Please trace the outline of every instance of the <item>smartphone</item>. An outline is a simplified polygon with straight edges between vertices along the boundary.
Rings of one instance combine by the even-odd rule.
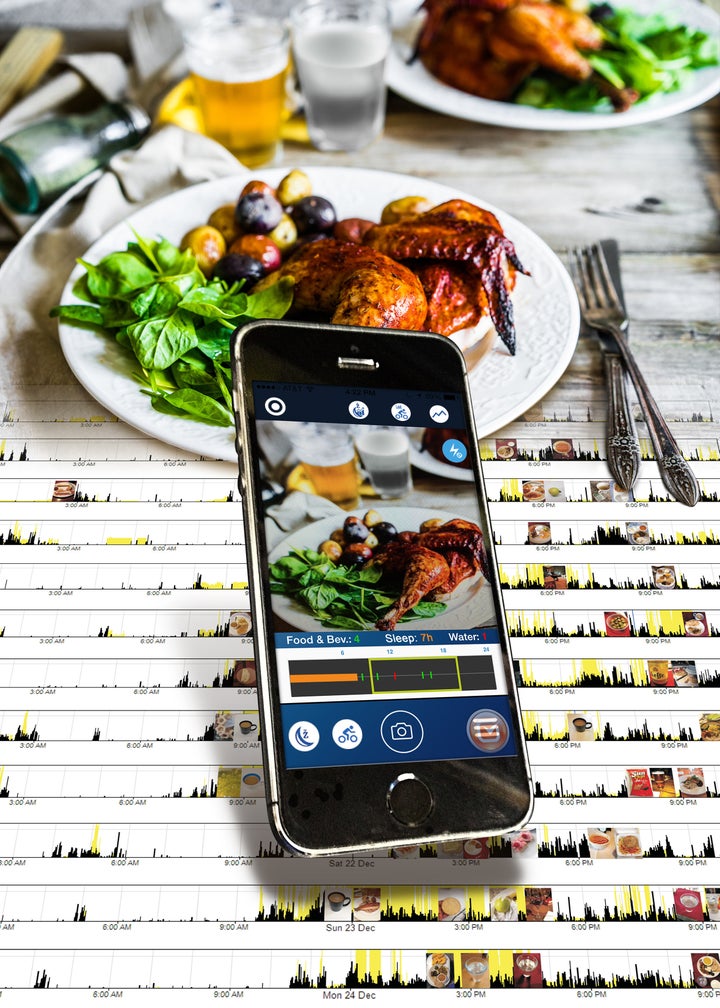
[[[269,818],[279,842],[296,855],[325,855],[477,838],[520,828],[531,814],[532,794],[497,577],[464,360],[454,343],[444,336],[404,331],[269,320],[254,322],[235,332],[232,353],[237,440],[258,677],[259,704]]]

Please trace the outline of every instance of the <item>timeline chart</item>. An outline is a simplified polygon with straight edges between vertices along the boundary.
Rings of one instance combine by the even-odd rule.
[[[234,638],[233,643],[234,658],[181,657],[171,658],[164,653],[161,657],[100,657],[88,660],[60,656],[51,660],[23,658],[0,659],[0,690],[5,690],[4,698],[7,706],[15,705],[12,690],[35,698],[34,703],[52,707],[74,703],[77,707],[93,701],[85,699],[85,694],[104,689],[130,691],[135,702],[143,706],[156,705],[165,690],[180,690],[180,694],[173,698],[173,704],[199,705],[207,701],[195,696],[194,690],[232,690],[238,695],[252,696],[256,699],[256,673],[252,640],[248,638]],[[122,702],[103,694],[103,702],[111,705]],[[63,691],[72,691],[72,698],[68,700]]]
[[[70,480],[62,475],[40,478],[23,478],[20,474],[15,478],[4,477],[0,483],[0,507],[8,502],[28,504],[47,502],[73,513],[80,511],[79,504],[97,504],[102,505],[151,503],[159,508],[168,505],[174,508],[201,503],[223,505],[241,501],[236,479],[229,474],[223,478],[202,478],[198,476],[137,478],[104,477],[99,475],[74,475]]]
[[[543,433],[536,430],[523,431],[522,436],[512,437],[512,429],[501,432],[506,436],[480,440],[480,456],[483,461],[499,460],[503,462],[514,460],[526,463],[560,463],[559,470],[564,465],[579,462],[598,462],[606,460],[606,439],[603,425],[582,425],[571,436]],[[712,463],[720,460],[720,448],[715,427],[702,429],[693,437],[689,431],[677,431],[675,436],[680,454],[688,461],[700,463]],[[640,455],[642,460],[649,462],[654,459],[652,444],[649,437],[639,434]]]
[[[283,933],[273,926],[291,922],[313,925],[329,922],[372,922],[377,935],[387,936],[395,924],[409,925],[439,922],[451,927],[458,912],[463,922],[495,923],[497,936],[506,940],[511,923],[558,925],[543,934],[544,942],[567,938],[567,923],[585,921],[618,926],[626,936],[633,924],[648,923],[672,926],[664,931],[671,941],[682,937],[688,922],[715,922],[718,917],[718,886],[668,885],[543,884],[520,882],[513,886],[488,885],[473,881],[446,885],[369,884],[362,880],[344,883],[191,885],[131,884],[42,885],[20,884],[0,887],[0,920],[4,923],[61,925],[75,923],[154,924],[176,923],[206,925],[195,932],[210,931],[213,943],[223,938],[217,924],[246,922],[260,925],[275,935]],[[156,927],[149,930],[155,942],[163,940]],[[596,929],[594,937],[601,938],[608,929]]]
[[[478,942],[467,948],[450,939],[423,949],[312,948],[300,954],[295,950],[274,949],[270,952],[260,947],[225,950],[146,949],[131,945],[121,957],[97,948],[72,951],[50,948],[43,954],[31,948],[0,954],[0,966],[10,993],[36,989],[72,991],[106,989],[140,1004],[141,989],[172,990],[173,1003],[190,1004],[198,992],[213,989],[232,992],[267,990],[391,989],[498,989],[539,991],[542,987],[547,995],[544,1003],[557,1002],[558,990],[615,989],[689,990],[697,993],[699,975],[717,960],[704,943],[695,943],[696,951],[674,948],[633,953],[622,947],[589,950],[568,964],[567,952],[550,948],[539,940],[529,948],[494,947]]]
[[[703,645],[706,639],[720,636],[720,610],[701,610],[698,604],[690,606],[688,601],[688,609],[655,609],[637,608],[621,610],[567,609],[560,607],[538,611],[509,609],[506,613],[510,637],[540,636],[610,638],[683,638],[686,648],[692,648],[694,642]],[[704,651],[710,655],[714,649],[710,648]]]
[[[496,690],[496,684],[493,660],[489,655],[467,655],[455,656],[434,655],[423,658],[356,658],[291,660],[288,665],[290,692],[293,697],[356,695],[380,695],[412,691],[435,692],[456,692],[476,690]]]
[[[486,480],[486,492],[491,503],[530,503],[536,512],[554,512],[559,509],[555,506],[564,502],[590,504],[613,502],[628,504],[627,510],[641,510],[644,504],[673,504],[674,500],[660,479],[640,476],[630,492],[616,486],[603,466],[594,467],[590,464],[584,464],[580,473],[570,473],[560,481],[543,473],[533,472],[510,478],[494,478]],[[720,477],[703,477],[701,469],[698,475],[700,505],[720,502]]]
[[[5,611],[0,617],[0,653],[4,647],[10,651],[10,641],[21,639],[76,638],[80,639],[120,637],[125,638],[163,638],[248,636],[232,632],[231,609],[220,610],[212,606],[211,600],[205,598],[202,610],[191,608],[179,609],[175,600],[172,608],[157,610],[143,608],[127,609],[48,609],[42,611],[42,618],[25,610]],[[240,602],[247,606],[246,592]]]
[[[504,517],[492,522],[495,546],[520,545],[533,547],[528,556],[560,553],[551,547],[564,546],[591,546],[596,548],[598,562],[608,562],[609,557],[604,548],[601,554],[597,547],[625,547],[626,559],[637,559],[638,552],[634,553],[626,547],[643,547],[645,557],[657,555],[657,547],[663,547],[662,556],[668,556],[668,546],[679,556],[678,547],[716,546],[720,544],[720,521],[716,514],[690,521],[682,514],[671,520],[663,515],[638,517],[637,512],[630,512],[631,518],[622,513],[612,518],[583,519],[563,517],[537,517],[533,511],[523,520],[509,520]],[[693,562],[691,550],[681,554],[688,562]],[[499,558],[503,559],[503,553],[498,551]]]
[[[593,689],[600,688],[606,692],[608,703],[611,696],[617,696],[619,705],[623,703],[622,695],[614,691],[652,687],[654,697],[664,697],[666,703],[669,689],[702,688],[710,691],[720,686],[720,661],[702,657],[668,658],[665,651],[663,657],[649,658],[573,658],[533,657],[514,661],[516,678],[520,687],[572,690],[576,687]],[[649,701],[643,697],[643,705]]]
[[[234,591],[247,588],[247,569],[245,563],[225,564],[176,562],[124,563],[113,562],[112,553],[100,569],[96,563],[70,563],[63,561],[52,563],[3,562],[0,577],[0,600],[3,592],[35,592],[35,597],[27,599],[28,607],[43,604],[42,596],[52,598],[49,592],[68,591],[83,593],[97,589],[104,593],[118,591],[126,594],[132,591],[154,593],[148,596],[157,600],[167,597],[159,593],[182,591]]]
[[[264,775],[259,747],[256,741],[235,749],[230,746],[222,764],[211,764],[113,763],[104,759],[101,764],[67,764],[61,767],[54,764],[40,763],[35,764],[7,762],[0,766],[0,797],[12,799],[7,808],[32,810],[42,811],[42,803],[38,804],[39,799],[84,799],[94,802],[101,798],[116,802],[113,811],[108,804],[106,812],[113,815],[117,813],[119,800],[124,805],[142,799],[139,809],[147,805],[147,799],[206,798],[264,798]],[[172,814],[181,817],[189,814],[187,809],[180,811],[175,807]]]
[[[682,419],[681,445],[701,484],[701,501],[692,511],[668,499],[642,430],[644,459],[635,492],[625,497],[607,479],[602,403],[538,405],[538,423],[552,409],[547,428],[518,422],[481,446],[533,782],[535,809],[531,822],[507,835],[395,848],[334,859],[293,858],[278,845],[268,824],[237,468],[143,439],[80,394],[50,403],[30,392],[7,400],[0,463],[0,599],[0,914],[3,1002],[24,1004],[34,988],[64,1007],[83,988],[156,1001],[172,986],[174,1003],[196,1005],[199,991],[350,988],[534,989],[539,996],[628,987],[696,991],[710,988],[720,953],[711,929],[720,919],[714,863],[720,835],[715,807],[720,770],[713,743],[720,734],[720,665],[716,648],[720,554],[698,548],[720,544],[718,432],[705,420]],[[427,689],[457,685],[458,665],[434,671]],[[296,667],[297,689],[335,689],[336,683],[311,683],[312,671]],[[404,686],[397,662],[375,681],[400,693]],[[562,428],[570,413],[583,421]]]
[[[237,822],[68,822],[23,821],[20,809],[15,823],[0,823],[0,858],[15,860],[20,849],[25,859],[70,859],[95,857],[109,859],[217,859],[277,857],[277,849],[262,806],[241,806]],[[526,829],[498,837],[473,839],[454,853],[456,861],[495,860],[528,863],[536,859],[583,860],[589,864],[614,856],[616,878],[627,867],[630,879],[638,875],[632,864],[657,860],[713,860],[720,845],[720,825],[706,817],[713,809],[705,804],[705,821],[649,823],[633,819],[629,808],[619,824],[596,826],[562,820],[555,823],[530,823]],[[417,859],[432,860],[440,858],[437,844],[422,845],[415,851]],[[383,854],[370,856],[398,860],[390,847]],[[316,867],[329,866],[333,858],[318,859]]]
[[[638,598],[633,592],[642,591],[651,593],[651,597],[675,604],[678,597],[693,600],[693,594],[682,595],[684,591],[720,589],[720,564],[706,563],[664,563],[655,556],[651,562],[630,562],[622,564],[542,562],[538,563],[505,563],[500,565],[499,578],[502,589],[535,591],[572,592],[579,590],[605,592],[628,592],[627,598]],[[533,603],[539,598],[535,595],[525,596],[515,593],[514,597]],[[564,595],[552,595],[560,603]]]
[[[257,724],[253,723],[253,732],[246,725],[246,712],[238,704],[233,710],[196,707],[189,710],[138,709],[88,710],[71,709],[67,710],[7,709],[0,711],[0,743],[38,741],[93,743],[99,750],[98,743],[170,742],[175,743],[206,742],[250,738],[257,733]]]
[[[118,514],[114,521],[105,517],[82,519],[28,514],[17,520],[10,516],[0,528],[0,546],[20,546],[28,548],[53,547],[44,551],[56,560],[77,546],[100,547],[142,547],[134,555],[134,561],[139,562],[157,559],[153,554],[183,547],[224,547],[227,562],[227,547],[237,548],[239,552],[245,546],[242,522],[237,519],[225,522],[211,519],[181,520],[158,520],[157,511],[142,517],[138,516],[127,517],[127,506],[124,514]],[[151,555],[142,557],[143,550]],[[63,546],[71,548],[67,550],[58,550]]]

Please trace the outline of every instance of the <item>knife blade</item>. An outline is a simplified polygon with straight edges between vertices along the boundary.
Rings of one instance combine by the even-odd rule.
[[[613,334],[602,330],[594,330],[600,342],[609,396],[606,437],[608,466],[617,484],[625,490],[632,490],[638,475],[641,461],[639,440],[627,394],[626,369],[617,341]],[[619,267],[619,249],[616,241],[609,239],[600,242],[606,257],[611,275],[624,311],[625,307]]]
[[[628,374],[633,383],[642,415],[647,427],[662,480],[674,498],[692,508],[698,501],[700,496],[699,486],[691,468],[685,459],[650,393],[635,361],[626,344],[626,351],[622,358]],[[617,294],[627,318],[621,281],[618,243],[612,239],[599,242],[602,247]],[[601,339],[606,340],[610,339],[612,351],[622,351],[612,334],[601,333]]]

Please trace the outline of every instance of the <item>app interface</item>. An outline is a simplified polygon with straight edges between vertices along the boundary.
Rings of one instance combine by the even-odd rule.
[[[489,544],[482,532],[461,396],[445,392],[255,382],[253,387],[268,550],[267,576],[272,598],[272,630],[278,670],[285,762],[289,769],[348,765],[508,756],[517,754],[487,563]]]

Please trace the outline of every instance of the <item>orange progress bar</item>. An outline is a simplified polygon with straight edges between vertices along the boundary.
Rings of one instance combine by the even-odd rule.
[[[358,678],[357,674],[353,673],[317,673],[308,675],[290,675],[290,683],[310,683],[333,682],[357,682]]]

